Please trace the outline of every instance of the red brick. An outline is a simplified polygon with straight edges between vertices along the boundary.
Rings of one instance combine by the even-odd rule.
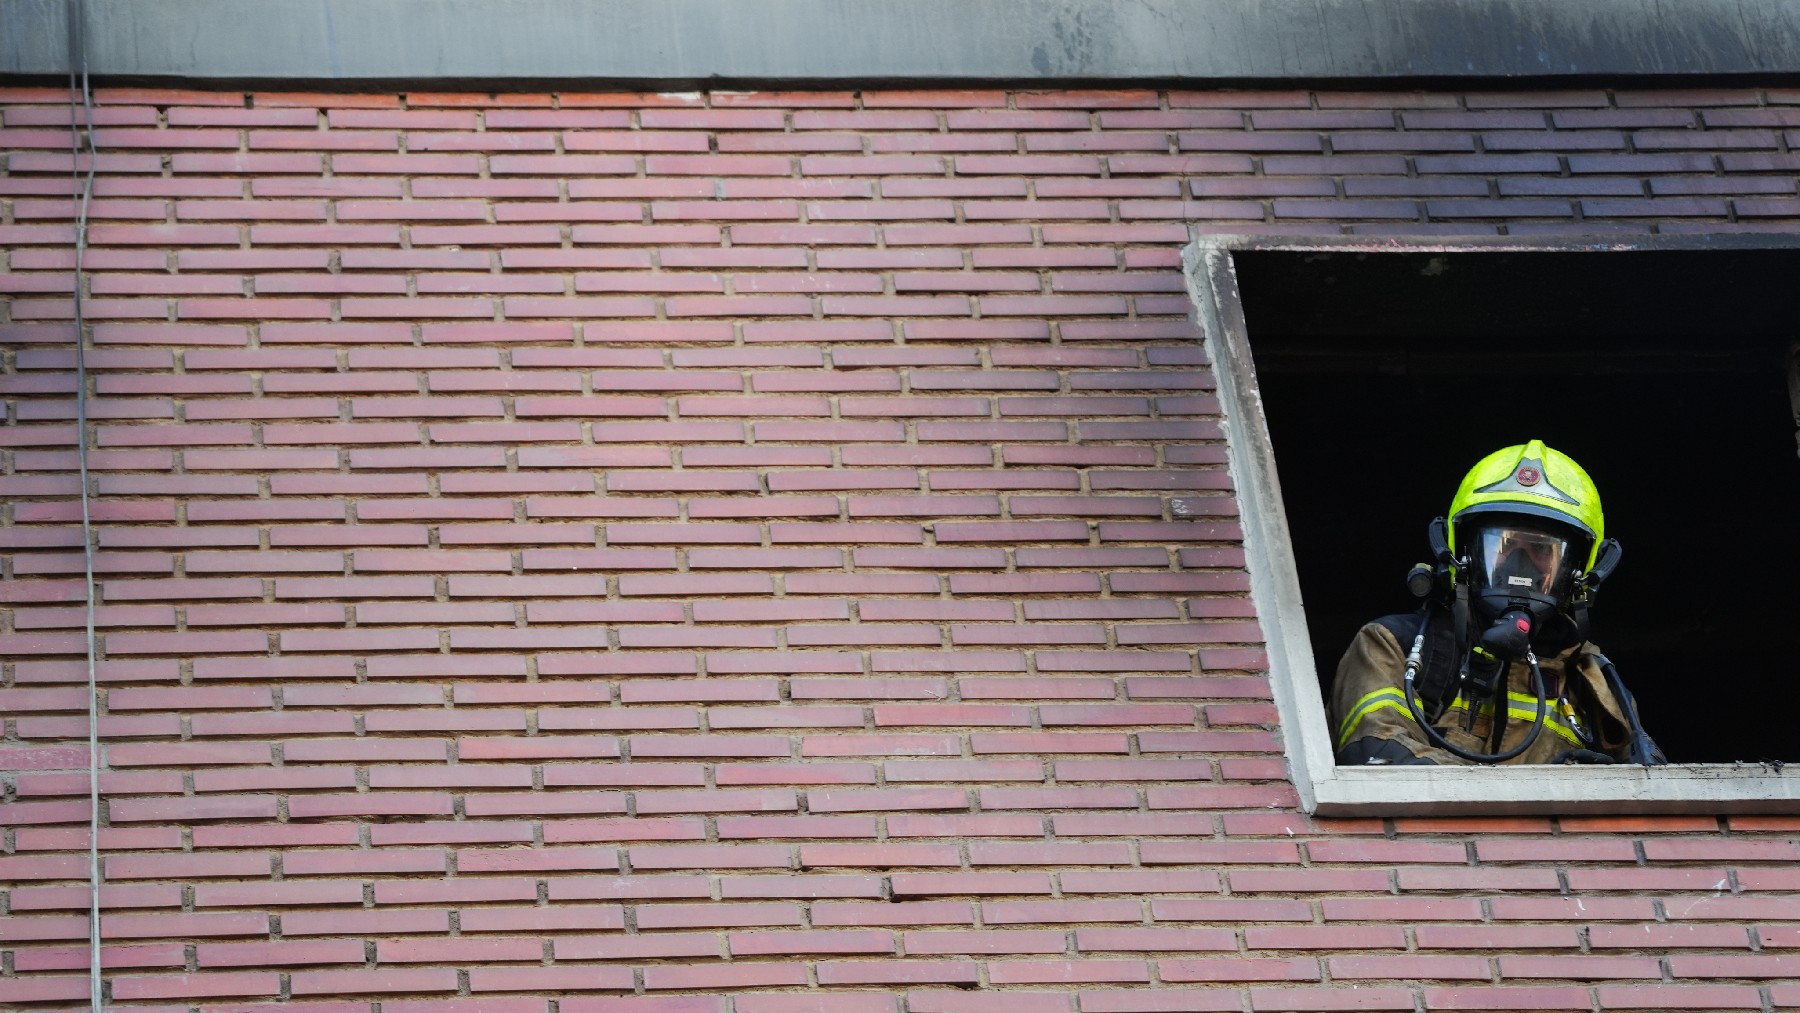
[[[117,855],[104,858],[104,873],[109,880],[194,878],[199,877],[256,877],[270,875],[271,863],[269,854],[240,853],[224,855],[179,854]]]
[[[1498,961],[1500,976],[1504,979],[1534,978],[1591,980],[1604,979],[1658,978],[1662,975],[1659,963],[1655,958],[1638,957],[1573,956],[1501,956]],[[1484,969],[1480,977],[1487,977]]]
[[[1152,916],[1159,921],[1255,921],[1306,922],[1312,919],[1310,905],[1304,901],[1286,900],[1262,900],[1242,898],[1208,898],[1186,899],[1171,898],[1151,900]]]
[[[1796,852],[1793,841],[1665,838],[1645,840],[1643,844],[1645,856],[1651,862],[1668,861],[1791,862],[1800,857]]]
[[[1020,894],[1037,894],[1048,895],[1051,891],[1049,877],[1042,873],[1028,873],[986,872],[982,873],[900,873],[891,877],[895,896],[913,897],[938,895],[993,894],[1009,895]]]
[[[800,849],[801,865],[811,868],[838,866],[923,867],[957,867],[962,863],[954,845],[916,844],[804,844]]]
[[[122,798],[109,800],[107,804],[112,820],[119,822],[144,822],[170,820],[213,819],[274,819],[277,812],[277,799],[272,795],[218,795],[205,797],[163,799],[155,798]]]
[[[1492,898],[1490,907],[1496,920],[1621,920],[1634,921],[1651,919],[1653,915],[1648,898],[1606,897],[1583,897],[1504,896]]]
[[[103,937],[111,939],[150,938],[177,938],[194,939],[207,937],[262,936],[269,932],[268,915],[245,913],[184,913],[180,914],[108,914],[103,917]],[[37,931],[44,931],[62,919],[35,919],[44,923]],[[85,917],[84,924],[81,934],[85,936]]]
[[[819,984],[872,985],[896,985],[925,983],[954,984],[964,987],[973,987],[977,981],[977,967],[973,962],[947,961],[890,960],[824,963],[817,966]]]
[[[963,809],[969,804],[965,793],[961,788],[920,788],[916,789],[834,789],[815,790],[809,793],[810,807],[814,812],[863,812],[891,810],[936,809]]]
[[[280,977],[272,973],[236,972],[146,976],[125,976],[113,978],[110,982],[113,998],[123,1000],[250,996],[275,996],[280,990]]]
[[[1462,925],[1433,924],[1417,926],[1413,931],[1420,949],[1491,949],[1504,951],[1519,949],[1573,949],[1580,945],[1574,928],[1566,926],[1522,925]]]
[[[1599,950],[1641,950],[1650,946],[1664,946],[1668,948],[1746,948],[1750,943],[1741,927],[1734,925],[1706,925],[1593,925],[1589,930],[1590,945]]]
[[[456,973],[450,968],[423,968],[340,971],[295,972],[291,978],[294,995],[347,994],[346,995],[421,992],[453,992],[456,988]]]
[[[1635,892],[1673,890],[1702,890],[1716,893],[1720,888],[1718,884],[1728,882],[1727,871],[1721,868],[1691,868],[1652,866],[1636,868],[1573,868],[1566,871],[1570,890],[1577,892],[1593,890],[1631,890]]]
[[[1086,991],[1079,993],[1081,1009],[1087,1013],[1170,1013],[1174,1012],[1238,1010],[1242,1008],[1240,995],[1234,990],[1212,989],[1184,989],[1164,987],[1150,990]],[[1060,1007],[1047,1007],[1044,1013],[1060,1012]]]
[[[1037,984],[1075,982],[1081,983],[1094,982],[1149,983],[1149,967],[1145,961],[1117,960],[1023,960],[1019,961],[989,961],[988,966],[989,980],[997,984]]]
[[[1400,926],[1323,926],[1282,925],[1249,927],[1244,930],[1246,945],[1251,949],[1289,950],[1304,949],[1316,950],[1403,949],[1406,945],[1403,931]]]
[[[272,965],[284,966],[318,964],[363,963],[363,945],[351,939],[313,942],[246,943],[222,943],[202,944],[196,947],[200,967],[258,967]]]
[[[726,876],[720,878],[720,893],[724,899],[823,898],[879,898],[882,894],[882,880],[874,876],[819,875],[778,875]]]
[[[800,839],[849,837],[874,838],[876,822],[873,818],[855,817],[800,816],[749,816],[745,817],[722,817],[716,820],[720,839],[781,838],[795,838]],[[806,861],[803,851],[802,864],[814,864]],[[830,844],[821,847],[836,847]]]
[[[808,995],[802,1000],[791,995],[747,993],[734,997],[734,1008],[743,1013],[788,1013],[798,1008],[813,1013],[893,1013],[897,1008],[896,997],[871,993],[852,993]]]
[[[1442,834],[1500,834],[1513,833],[1548,834],[1551,830],[1551,824],[1547,819],[1516,817],[1448,817],[1430,818],[1397,819],[1396,830],[1403,833],[1412,832]]]
[[[1056,924],[1066,922],[1137,922],[1141,917],[1141,906],[1134,900],[1069,900],[1043,901],[1029,900],[1025,901],[983,901],[982,906],[983,919],[991,925],[1012,924]]]
[[[1597,989],[1603,1009],[1669,1009],[1682,1010],[1717,1009],[1755,1009],[1762,998],[1755,988],[1743,986],[1700,986],[1684,985],[1662,986],[1602,985]],[[1770,988],[1777,1009],[1792,1003],[1792,997],[1783,994],[1784,986]]]

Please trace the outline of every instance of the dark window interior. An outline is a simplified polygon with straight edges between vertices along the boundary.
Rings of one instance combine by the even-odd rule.
[[[1339,658],[1358,626],[1377,616],[1415,608],[1402,583],[1409,566],[1426,558],[1426,522],[1445,512],[1463,473],[1487,452],[1537,437],[1581,463],[1600,489],[1609,534],[1622,541],[1624,561],[1595,601],[1592,637],[1613,659],[1640,702],[1646,727],[1675,762],[1790,761],[1800,759],[1794,704],[1800,701],[1800,474],[1788,359],[1800,332],[1800,250],[1384,253],[1239,252],[1234,260],[1291,531],[1314,652],[1327,690]]]

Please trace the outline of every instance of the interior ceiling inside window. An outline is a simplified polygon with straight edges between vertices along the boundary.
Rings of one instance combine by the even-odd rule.
[[[1491,450],[1537,438],[1577,459],[1595,480],[1604,502],[1608,532],[1624,544],[1624,561],[1595,603],[1594,634],[1639,698],[1647,728],[1679,763],[1800,760],[1800,738],[1793,734],[1800,697],[1791,632],[1800,570],[1800,476],[1788,359],[1800,329],[1800,251],[1372,254],[1257,252],[1234,255],[1247,323],[1294,545],[1313,649],[1326,687],[1356,628],[1379,615],[1414,609],[1401,578],[1426,556],[1425,523],[1444,512],[1464,472]]]

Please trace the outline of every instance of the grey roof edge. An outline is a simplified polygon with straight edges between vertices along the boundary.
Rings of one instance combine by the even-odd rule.
[[[1621,78],[1667,80],[1731,77],[1786,79],[1800,74],[1800,0],[862,0],[0,0],[0,75],[25,79],[67,77],[71,63],[70,18],[81,17],[89,73],[99,81],[338,86],[390,81],[416,87],[625,85],[673,88],[745,85],[944,84],[1056,87],[1145,82],[1225,86],[1307,82],[1403,84],[1477,80],[1527,86]]]

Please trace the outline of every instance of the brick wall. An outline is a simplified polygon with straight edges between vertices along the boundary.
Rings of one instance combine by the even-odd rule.
[[[141,1010],[246,1010],[290,999],[309,1013],[662,1013],[1129,1013],[1154,1010],[1745,1009],[1800,1007],[1800,819],[1763,817],[1308,820],[1286,782],[1209,374],[1176,266],[1187,232],[1493,234],[1791,231],[1800,219],[1800,91],[1409,93],[902,92],[679,95],[331,95],[102,90],[87,278],[102,685],[106,974],[114,1004]],[[4,357],[1,816],[0,1005],[85,1003],[86,696],[74,422],[70,114],[61,90],[0,89]]]

